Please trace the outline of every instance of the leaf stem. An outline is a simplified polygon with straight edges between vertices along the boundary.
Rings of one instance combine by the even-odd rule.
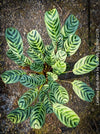
[[[62,74],[74,72],[71,70],[71,71],[67,71],[63,73]]]
[[[58,79],[58,81],[64,82],[71,83],[71,81],[62,80]]]

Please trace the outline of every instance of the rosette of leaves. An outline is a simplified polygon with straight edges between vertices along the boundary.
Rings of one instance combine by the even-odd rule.
[[[26,87],[30,89],[24,93],[18,100],[18,105],[19,107],[9,113],[7,117],[14,123],[20,123],[24,121],[29,118],[30,120],[30,125],[32,128],[39,129],[44,125],[45,121],[46,114],[49,114],[54,112],[57,117],[65,126],[70,127],[76,127],[80,120],[79,116],[71,109],[64,105],[69,102],[69,96],[67,90],[63,86],[58,83],[59,82],[58,75],[63,74],[61,73],[66,73],[66,69],[68,65],[66,62],[66,58],[72,55],[76,52],[79,47],[81,43],[81,38],[77,35],[75,33],[78,27],[79,23],[78,19],[73,15],[69,15],[65,22],[64,26],[61,29],[59,15],[56,9],[51,10],[46,12],[44,18],[48,34],[52,41],[50,45],[44,45],[43,41],[39,33],[35,30],[33,30],[27,34],[27,38],[29,45],[29,47],[27,51],[28,57],[23,54],[23,42],[20,34],[17,29],[11,27],[6,29],[5,35],[7,43],[9,47],[7,52],[7,56],[17,64],[19,65],[19,70],[9,70],[0,75],[2,79],[5,84],[10,84],[19,82]],[[99,58],[95,55],[87,55],[76,62],[73,68],[72,72],[76,75],[82,75],[88,73],[96,68],[99,64]],[[71,83],[74,91],[79,98],[85,101],[91,102],[95,94],[93,89],[83,82],[79,80],[75,80]]]

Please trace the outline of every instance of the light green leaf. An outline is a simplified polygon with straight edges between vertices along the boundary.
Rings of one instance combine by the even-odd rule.
[[[29,118],[30,115],[33,108],[34,107],[28,107],[28,108],[24,110],[24,109],[17,108],[17,109],[11,111],[7,116],[8,119],[10,119],[10,121],[16,124],[20,123],[24,121]]]
[[[25,109],[30,105],[31,105],[37,96],[38,92],[38,88],[34,89],[31,89],[24,93],[18,101],[18,104],[21,109]]]
[[[30,124],[31,128],[38,129],[39,129],[44,125],[45,121],[46,110],[44,104],[45,103],[40,103],[40,102],[36,104],[33,109],[30,117]]]
[[[42,72],[44,67],[44,65],[39,63],[34,62],[34,63],[31,64],[30,69],[36,72]]]
[[[76,113],[71,109],[61,104],[57,103],[53,103],[53,112],[55,113],[57,117],[61,122],[62,123],[66,126],[72,128],[76,127],[79,123],[80,119]]]
[[[64,48],[63,43],[64,43],[63,39],[63,35],[60,33],[58,40],[57,46],[57,50],[63,50]]]
[[[64,38],[64,40],[69,36],[74,34],[76,31],[78,27],[79,23],[78,19],[73,15],[71,14],[66,20],[64,25],[61,30],[61,32]]]
[[[8,44],[8,45],[13,52],[13,53],[21,55],[23,54],[23,44],[21,36],[17,29],[10,27],[11,28],[7,28],[5,32],[5,37]]]
[[[74,80],[72,83],[74,92],[78,95],[79,98],[85,101],[91,102],[95,94],[93,89],[87,85],[87,84],[83,82],[78,80]]]
[[[69,97],[68,93],[65,88],[60,85],[56,82],[51,82],[50,84],[50,88],[52,91],[57,102],[64,104],[68,102],[69,101]]]
[[[44,62],[44,58],[42,54],[37,52],[33,49],[29,48],[27,52],[27,54],[31,57],[29,58],[33,58],[31,59],[38,63],[42,63],[43,64]]]
[[[52,9],[52,10],[46,12],[45,15],[45,22],[48,33],[53,42],[56,42],[54,43],[58,42],[58,40],[60,32],[60,22],[59,15],[56,9]]]
[[[55,73],[49,72],[47,72],[48,78],[48,80],[49,82],[54,81],[58,79],[58,77]]]
[[[80,75],[88,73],[96,68],[99,64],[99,58],[95,55],[88,55],[84,57],[77,61],[74,66],[73,73],[77,75]]]
[[[1,77],[4,83],[8,84],[15,83],[19,81],[20,81],[21,77],[25,74],[27,74],[22,70],[7,70],[9,71],[5,71],[2,75],[1,73]]]
[[[69,36],[67,40],[66,38],[66,41],[64,43],[64,49],[67,54],[67,56],[70,56],[74,54],[78,49],[81,43],[81,41],[80,37],[74,34],[74,35]]]
[[[66,59],[67,55],[65,51],[59,50],[58,50],[56,54],[56,60],[63,61],[63,63]]]
[[[53,72],[59,75],[65,71],[66,69],[66,63],[65,63],[62,61],[57,61],[53,66],[52,64]]]
[[[40,53],[44,53],[45,50],[44,45],[42,39],[40,35],[36,30],[32,30],[32,31],[28,33],[27,38],[29,44],[31,48],[33,48],[36,52]]]

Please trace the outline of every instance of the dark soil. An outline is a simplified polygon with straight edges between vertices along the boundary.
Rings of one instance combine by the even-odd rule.
[[[23,39],[24,45],[24,52],[27,56],[26,51],[28,47],[27,38],[27,33],[34,29],[36,29],[40,34],[43,40],[44,44],[50,44],[51,41],[47,33],[44,21],[44,15],[45,11],[55,8],[58,10],[62,26],[69,14],[74,14],[79,20],[80,24],[78,29],[76,33],[79,35],[82,41],[81,45],[78,51],[72,56],[65,60],[70,64],[70,70],[72,70],[74,64],[77,60],[86,55],[91,54],[95,54],[96,33],[96,29],[99,28],[99,22],[100,16],[99,11],[98,0],[89,1],[85,0],[48,0],[2,0],[0,3],[1,10],[0,13],[1,22],[0,33],[1,38],[0,39],[0,74],[6,70],[14,69],[18,69],[18,66],[6,56],[6,52],[8,48],[6,41],[4,36],[6,28],[11,27],[15,27],[20,32]],[[60,82],[60,84],[64,86],[68,92],[70,97],[70,100],[67,106],[74,110],[80,117],[80,121],[79,125],[75,128],[68,128],[61,124],[58,120],[54,114],[47,115],[45,124],[41,130],[35,130],[31,129],[29,123],[29,119],[21,124],[15,125],[10,122],[6,117],[6,116],[10,111],[18,106],[17,101],[21,96],[27,89],[19,83],[8,85],[4,84],[0,78],[0,105],[1,105],[0,112],[0,123],[1,125],[0,130],[0,134],[100,134],[100,126],[99,120],[100,116],[99,109],[99,105],[96,105],[96,96],[92,103],[85,102],[79,99],[75,94],[72,89],[71,85],[65,82]],[[86,75],[80,76],[76,76],[71,73],[69,74],[61,75],[60,78],[61,79],[73,81],[75,78],[87,83],[90,86],[96,91],[96,83],[95,79],[96,75],[96,69],[94,71]]]

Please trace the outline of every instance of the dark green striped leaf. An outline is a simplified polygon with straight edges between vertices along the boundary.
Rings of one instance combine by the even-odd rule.
[[[8,84],[15,83],[19,81],[20,81],[21,77],[25,74],[27,74],[22,70],[7,70],[9,71],[5,71],[2,75],[1,73],[1,77],[4,83]]]
[[[99,64],[99,58],[95,55],[88,55],[82,58],[78,61],[76,62],[74,66],[73,73],[77,75],[80,75],[88,73],[96,68]]]
[[[20,123],[24,121],[29,118],[30,115],[33,108],[34,107],[28,107],[28,108],[24,110],[24,109],[17,108],[17,109],[11,111],[7,116],[8,119],[10,119],[10,121],[16,124]]]
[[[48,33],[53,42],[58,42],[58,40],[60,32],[60,22],[59,15],[56,9],[52,9],[52,10],[46,12],[45,15],[45,22]]]
[[[79,123],[80,119],[76,113],[71,109],[61,104],[57,103],[53,103],[53,112],[55,113],[57,117],[61,122],[62,123],[66,126],[71,128],[76,127]]]
[[[81,43],[81,41],[80,37],[74,34],[74,35],[69,36],[67,40],[66,38],[66,41],[64,43],[64,49],[66,52],[68,57],[69,56],[70,56],[74,54],[78,49]]]
[[[34,107],[31,114],[30,119],[30,124],[31,128],[38,129],[39,129],[44,125],[45,121],[46,110],[44,104],[45,103],[37,103]]]
[[[34,63],[31,64],[30,69],[36,72],[42,72],[44,67],[44,65],[39,63],[34,62]]]
[[[38,63],[42,63],[43,64],[44,62],[44,58],[42,54],[37,52],[33,49],[29,48],[27,52],[27,54],[31,57],[29,58],[33,58],[31,59]]]
[[[8,45],[13,52],[13,53],[21,55],[23,54],[23,44],[21,36],[17,29],[10,27],[11,28],[7,28],[5,34],[6,40],[8,44]]]
[[[91,102],[95,94],[93,89],[87,85],[87,84],[83,82],[78,80],[74,80],[72,83],[74,92],[78,95],[79,98],[85,101]]]
[[[28,33],[27,38],[29,44],[31,48],[33,48],[36,52],[40,53],[44,53],[45,50],[44,45],[42,39],[40,35],[36,30],[32,30],[32,31]]]
[[[69,35],[73,35],[76,31],[78,27],[79,23],[78,19],[73,15],[71,14],[66,20],[64,25],[61,30],[61,32],[65,40]]]
[[[38,88],[34,89],[31,89],[24,93],[21,97],[18,102],[18,104],[21,109],[25,109],[30,105],[31,105],[37,96],[38,92]]]
[[[47,95],[46,95],[43,102],[45,107],[46,107],[46,113],[48,114],[49,113],[53,113],[53,110],[50,100],[49,100]]]
[[[58,40],[57,46],[57,50],[63,50],[64,46],[63,45],[64,41],[63,43],[63,35],[60,33]]]

